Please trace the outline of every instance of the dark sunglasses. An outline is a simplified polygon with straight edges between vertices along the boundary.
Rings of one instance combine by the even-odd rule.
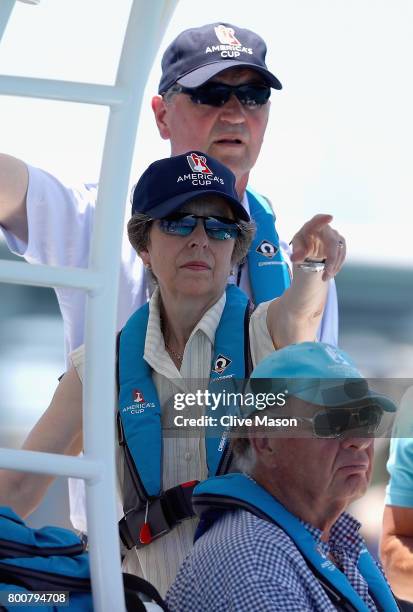
[[[232,220],[224,217],[216,216],[201,216],[182,212],[171,215],[160,220],[160,228],[164,233],[173,235],[184,236],[191,234],[196,227],[199,219],[202,221],[206,233],[211,239],[221,240],[236,239],[240,232],[239,225]]]
[[[271,89],[268,85],[250,84],[245,84],[233,86],[216,82],[210,82],[196,88],[187,88],[179,85],[180,92],[190,96],[192,102],[216,107],[220,107],[227,103],[231,95],[235,95],[241,104],[249,108],[255,108],[266,104],[271,94]]]
[[[342,436],[354,429],[361,430],[365,434],[372,434],[377,431],[383,414],[383,409],[379,406],[375,404],[368,404],[368,405],[352,408],[339,408],[335,407],[317,412],[313,417],[300,417],[300,419],[312,423],[313,432],[316,437],[321,438],[336,438]]]

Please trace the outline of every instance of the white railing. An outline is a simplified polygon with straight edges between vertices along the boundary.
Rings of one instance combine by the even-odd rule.
[[[147,77],[164,32],[178,0],[133,0],[115,82],[112,86],[8,76],[0,76],[0,94],[44,98],[109,106],[110,111],[102,160],[98,198],[92,237],[89,268],[85,270],[32,265],[22,262],[0,261],[0,281],[41,286],[67,286],[84,289],[88,292],[86,319],[86,369],[83,393],[83,416],[84,456],[77,458],[51,454],[5,449],[0,449],[0,466],[25,471],[83,478],[86,483],[88,529],[94,608],[98,612],[121,612],[124,608],[115,499],[116,492],[115,479],[114,444],[115,439],[113,405],[114,389],[116,311],[124,210],[140,106]],[[6,27],[16,0],[0,0],[0,39]]]

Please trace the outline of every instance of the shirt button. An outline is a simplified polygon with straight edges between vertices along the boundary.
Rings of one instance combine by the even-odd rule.
[[[191,457],[192,459],[192,454],[189,452],[185,452],[184,457],[186,461],[190,461]]]

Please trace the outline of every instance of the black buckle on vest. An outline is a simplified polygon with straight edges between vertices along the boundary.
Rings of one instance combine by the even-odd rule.
[[[162,493],[159,497],[148,499],[147,522],[149,526],[152,541],[164,535],[170,531],[184,520],[195,516],[191,501],[193,489],[197,485],[199,481],[190,481],[171,488]],[[141,530],[145,523],[146,513],[146,504],[143,508],[138,510],[134,509],[129,511],[125,515],[119,522],[119,530],[121,539],[124,545],[130,550],[134,547],[141,548],[147,544],[140,542],[140,536]]]

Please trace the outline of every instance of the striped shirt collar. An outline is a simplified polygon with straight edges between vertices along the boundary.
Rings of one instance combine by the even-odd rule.
[[[153,370],[169,378],[178,379],[182,378],[181,374],[174,364],[165,348],[164,339],[161,331],[160,318],[160,292],[158,286],[152,296],[149,303],[149,316],[145,341],[144,358]],[[213,347],[214,343],[216,330],[220,321],[226,302],[226,294],[225,291],[221,297],[203,316],[192,331],[185,348],[182,367],[187,357],[187,347],[189,346],[196,334],[204,334]]]

